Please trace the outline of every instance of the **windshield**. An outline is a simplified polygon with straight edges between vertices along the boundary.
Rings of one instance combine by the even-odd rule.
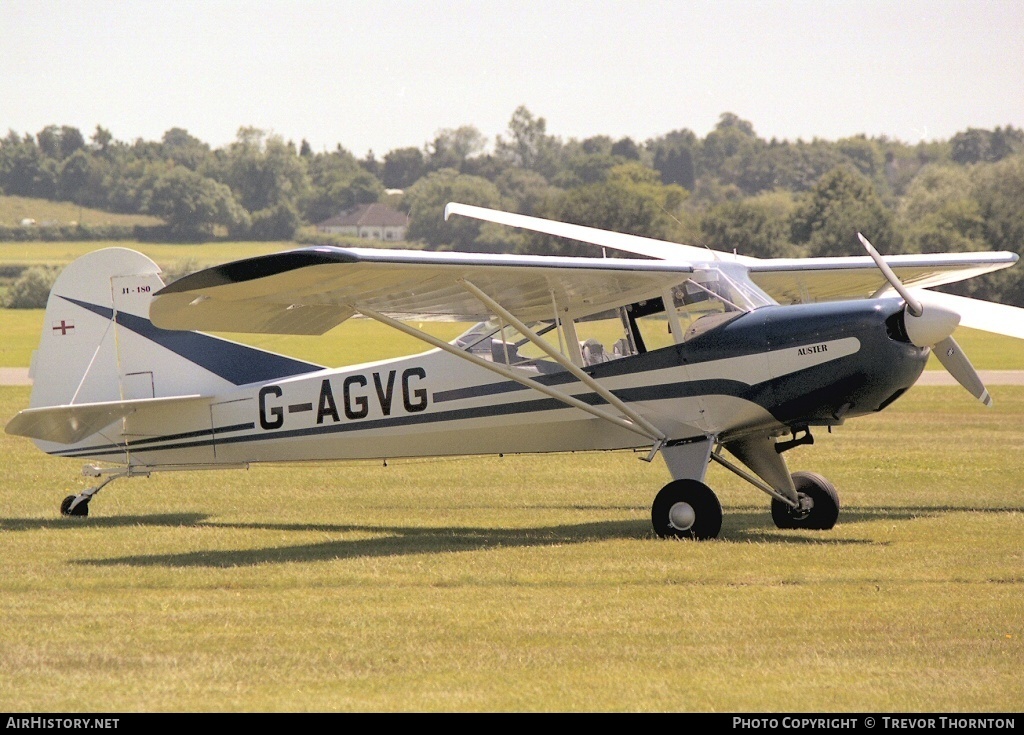
[[[736,264],[722,263],[712,269],[695,271],[690,278],[672,290],[676,308],[685,307],[706,302],[705,307],[710,310],[719,311],[740,311],[744,312],[777,303],[750,280],[744,267]]]

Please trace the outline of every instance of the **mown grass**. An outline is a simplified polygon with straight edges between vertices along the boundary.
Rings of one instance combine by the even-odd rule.
[[[34,219],[39,225],[50,222],[61,225],[65,225],[74,222],[85,225],[157,225],[163,222],[158,218],[146,215],[114,213],[80,206],[70,202],[57,202],[44,199],[5,195],[0,195],[0,224],[17,225],[24,219]]]
[[[958,388],[916,388],[880,415],[859,419],[789,454],[792,468],[822,471],[836,482],[844,502],[839,526],[831,532],[779,531],[768,518],[766,497],[714,465],[709,475],[727,513],[720,540],[702,543],[658,541],[650,531],[649,504],[668,473],[628,452],[266,467],[242,471],[176,473],[114,483],[94,499],[89,519],[58,518],[57,505],[66,492],[85,486],[76,462],[45,457],[22,438],[0,437],[6,480],[0,488],[0,706],[10,711],[746,711],[1017,712],[1024,698],[1024,551],[1024,388],[994,386],[995,408],[983,410]],[[27,404],[28,388],[2,388],[0,421]]]
[[[133,241],[108,241],[62,242],[32,241],[28,242],[0,242],[0,264],[32,266],[37,265],[64,266],[81,256],[93,251],[109,247],[123,247],[142,252],[163,268],[173,270],[185,265],[198,268],[222,263],[237,259],[294,249],[300,246],[292,242],[213,242],[189,244],[167,243],[144,243]]]

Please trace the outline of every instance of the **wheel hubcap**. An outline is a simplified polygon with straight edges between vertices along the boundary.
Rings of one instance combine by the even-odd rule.
[[[683,502],[677,502],[669,509],[669,521],[671,526],[676,529],[682,531],[690,530],[696,519],[696,515],[694,509],[689,503]]]
[[[814,504],[813,499],[804,493],[798,493],[799,507],[795,509],[791,509],[791,514],[795,519],[803,520],[809,516],[813,508]]]

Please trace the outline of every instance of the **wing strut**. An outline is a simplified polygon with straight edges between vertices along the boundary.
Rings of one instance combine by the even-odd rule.
[[[542,339],[515,316],[466,279],[457,279],[460,284],[496,314],[503,318],[579,380],[627,417],[638,427],[642,427],[646,435],[659,442],[667,442],[667,437],[660,430],[629,407],[621,400]]]
[[[385,324],[447,352],[523,385],[624,428],[634,432],[654,441],[659,445],[666,441],[660,432],[653,434],[640,426],[624,419],[607,413],[576,398],[527,377],[523,376],[508,368],[488,361],[478,356],[464,351],[427,333],[366,307],[351,305],[352,308],[365,316]]]

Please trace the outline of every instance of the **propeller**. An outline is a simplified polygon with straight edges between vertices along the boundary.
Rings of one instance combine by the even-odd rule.
[[[918,347],[929,347],[947,371],[969,392],[986,406],[992,406],[992,399],[973,366],[951,334],[960,323],[961,315],[955,310],[923,294],[915,294],[905,287],[875,248],[862,234],[858,233],[859,240],[892,287],[905,302],[904,319],[905,330],[911,342]]]

